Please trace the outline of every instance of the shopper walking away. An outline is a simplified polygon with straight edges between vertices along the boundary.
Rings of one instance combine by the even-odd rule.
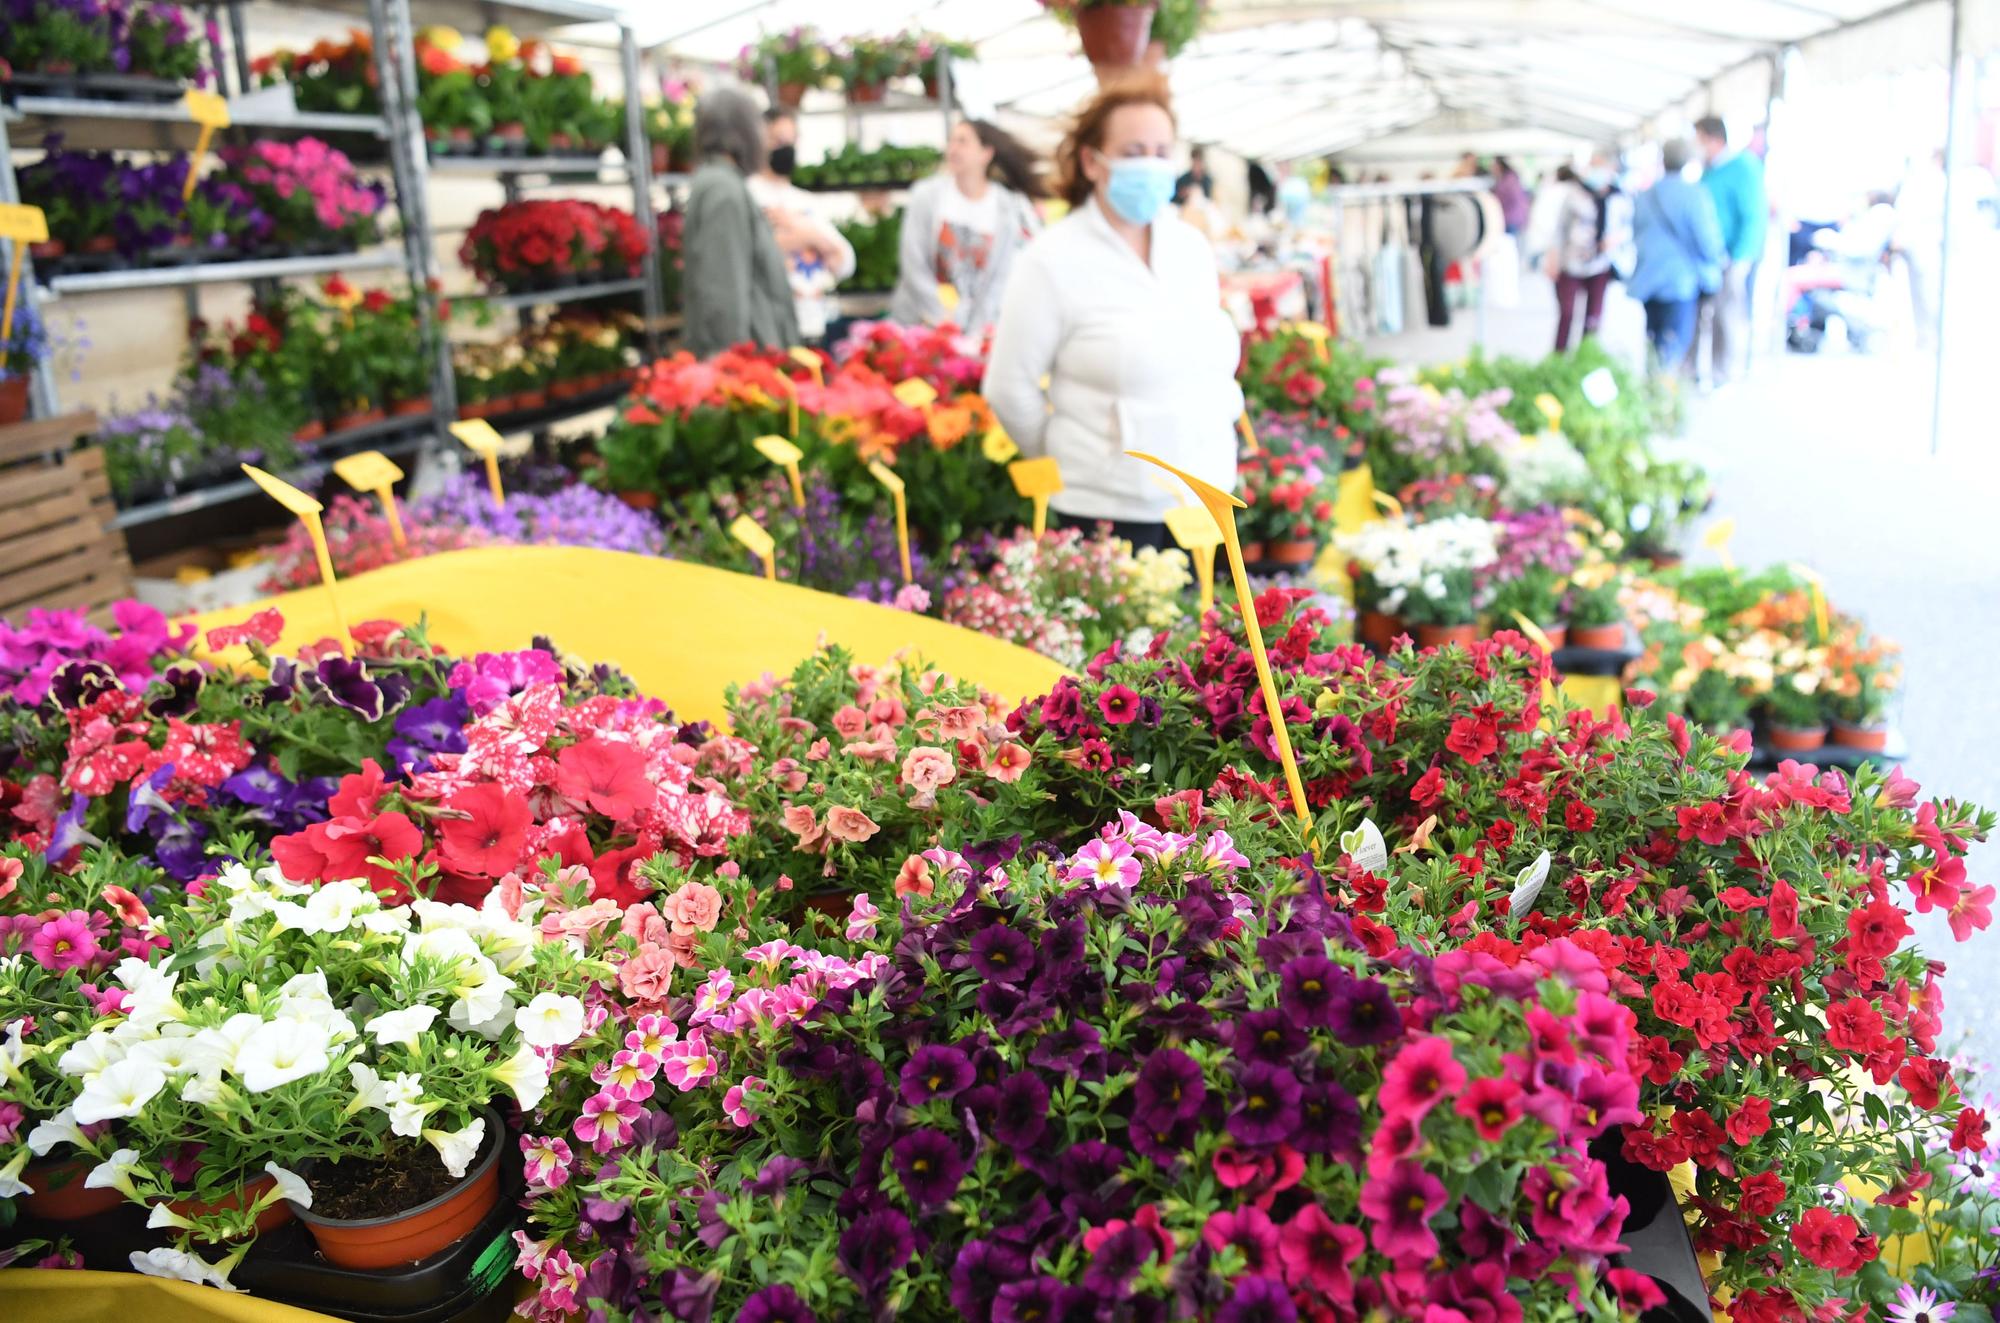
[[[694,147],[700,164],[690,183],[684,235],[684,303],[686,348],[704,357],[744,342],[778,350],[798,345],[799,337],[787,264],[769,225],[753,199],[745,179],[764,167],[766,159],[764,128],[758,108],[746,93],[724,88],[704,96],[697,107]]]
[[[801,343],[821,343],[835,311],[835,288],[854,273],[856,260],[851,244],[821,212],[816,198],[789,182],[796,164],[797,122],[795,112],[781,106],[765,112],[766,164],[747,180],[750,193],[763,214],[786,261]]]
[[[1706,116],[1696,122],[1696,139],[1705,163],[1701,183],[1714,202],[1726,251],[1716,292],[1701,300],[1696,342],[1691,348],[1690,368],[1698,369],[1701,342],[1708,344],[1709,382],[1719,386],[1740,375],[1749,347],[1751,275],[1764,247],[1768,218],[1763,163],[1749,151],[1729,151],[1726,125],[1720,117]]]
[[[1718,289],[1725,250],[1715,207],[1707,191],[1684,176],[1692,153],[1687,141],[1675,139],[1662,146],[1663,178],[1640,194],[1633,205],[1636,261],[1628,283],[1628,293],[1644,305],[1651,360],[1656,370],[1679,371],[1692,341],[1699,298]]]
[[[1046,194],[1030,152],[1012,137],[986,121],[962,120],[951,129],[942,173],[918,185],[909,196],[901,232],[899,281],[890,305],[891,319],[908,325],[953,323],[975,336],[985,333],[999,317],[1004,291],[1019,254],[1041,227],[1032,202]],[[956,292],[956,306],[947,310],[939,290],[945,284]]]
[[[1058,153],[1058,188],[1073,210],[1028,247],[1009,287],[984,386],[997,417],[1025,456],[1053,456],[1060,464],[1065,489],[1051,500],[1059,522],[1074,526],[1105,521],[1136,546],[1168,546],[1163,516],[1187,498],[1153,482],[1155,471],[1125,454],[1142,449],[1225,489],[1235,486],[1235,423],[1243,408],[1235,374],[1240,349],[1236,329],[1221,308],[1217,266],[1210,244],[1171,212],[1176,127],[1165,82],[1153,75],[1107,84],[1077,117]]]
[[[1528,223],[1532,205],[1532,197],[1524,181],[1505,157],[1495,157],[1493,165],[1493,193],[1501,211],[1505,232],[1511,237],[1518,238]]]
[[[1564,190],[1556,217],[1556,231],[1547,261],[1548,272],[1555,281],[1559,313],[1555,347],[1558,353],[1570,348],[1576,303],[1581,299],[1585,308],[1581,336],[1594,336],[1600,325],[1607,289],[1614,274],[1629,270],[1631,258],[1631,201],[1616,184],[1614,156],[1607,149],[1595,151],[1583,172],[1558,186]]]

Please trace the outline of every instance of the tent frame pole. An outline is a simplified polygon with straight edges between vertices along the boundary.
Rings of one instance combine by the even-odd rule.
[[[1961,135],[1962,74],[1964,62],[1964,0],[1951,0],[1947,90],[1948,101],[1943,169],[1945,173],[1944,192],[1933,341],[1934,363],[1930,454],[1934,459],[1940,451],[1945,387],[1946,342],[1945,334],[1950,285],[1951,246],[1956,196],[1956,177]]]

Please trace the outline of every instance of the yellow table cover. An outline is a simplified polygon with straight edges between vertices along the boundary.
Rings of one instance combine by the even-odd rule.
[[[327,1323],[326,1316],[243,1294],[224,1292],[210,1287],[128,1273],[54,1270],[10,1269],[0,1272],[0,1318],[10,1323],[130,1323],[141,1318],[146,1323]]]
[[[615,664],[684,720],[724,721],[724,687],[770,673],[785,675],[823,640],[847,647],[859,661],[877,665],[904,649],[960,679],[973,681],[1011,701],[1044,693],[1067,672],[1056,663],[1027,650],[930,618],[713,567],[628,553],[570,547],[490,547],[456,551],[410,560],[340,581],[337,590],[348,622],[428,619],[432,641],[455,653],[519,649],[541,634],[578,658]],[[326,591],[316,587],[197,617],[200,629],[237,622],[266,607],[278,607],[286,618],[280,651],[337,634]]]

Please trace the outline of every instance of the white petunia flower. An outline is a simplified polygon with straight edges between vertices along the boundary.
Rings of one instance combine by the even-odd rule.
[[[421,1036],[438,1016],[439,1011],[434,1007],[420,1005],[377,1015],[365,1022],[364,1029],[380,1044],[398,1044],[414,1050],[418,1047]]]
[[[192,1229],[194,1224],[190,1219],[175,1212],[164,1202],[152,1205],[146,1225],[148,1229],[156,1229],[171,1228],[183,1230]]]
[[[133,1174],[144,1170],[135,1149],[120,1148],[86,1175],[84,1183],[86,1189],[113,1188],[130,1198],[134,1196]]]
[[[435,1148],[449,1174],[455,1178],[462,1178],[481,1148],[485,1133],[486,1123],[484,1117],[474,1119],[469,1125],[456,1132],[450,1132],[432,1129],[422,1131],[422,1137]]]
[[[11,1199],[20,1195],[32,1193],[32,1189],[21,1178],[31,1154],[28,1149],[23,1148],[4,1167],[0,1167],[0,1199]]]
[[[230,1284],[225,1271],[193,1254],[167,1247],[158,1247],[144,1251],[134,1251],[129,1255],[133,1269],[145,1275],[184,1281],[233,1292],[239,1289]]]
[[[1515,917],[1522,917],[1530,911],[1544,886],[1550,871],[1551,857],[1549,851],[1543,850],[1536,859],[1516,876],[1516,885],[1509,898],[1509,915]]]
[[[569,1045],[582,1033],[585,1013],[583,1003],[574,996],[543,991],[536,995],[527,1005],[516,1012],[514,1022],[526,1042],[537,1048],[551,1048]]]
[[[510,1059],[493,1067],[491,1073],[494,1079],[512,1092],[524,1113],[532,1112],[547,1093],[549,1081],[549,1069],[547,1064],[533,1048],[524,1044]]]
[[[312,1205],[312,1191],[303,1178],[288,1169],[267,1161],[263,1170],[274,1178],[279,1195],[299,1207],[309,1209]]]
[[[92,1033],[79,1040],[62,1053],[56,1064],[61,1072],[88,1082],[106,1069],[124,1059],[126,1048],[107,1031]]]
[[[261,1093],[328,1069],[329,1036],[323,1026],[297,1017],[268,1022],[251,1035],[237,1054],[236,1072],[251,1093]]]
[[[38,1157],[47,1156],[57,1143],[66,1142],[81,1148],[88,1142],[74,1116],[74,1107],[65,1107],[51,1117],[37,1124],[30,1132],[26,1141],[29,1151]]]
[[[135,1116],[166,1085],[166,1074],[160,1067],[148,1061],[127,1059],[110,1066],[90,1080],[79,1094],[73,1107],[74,1119],[80,1125]]]

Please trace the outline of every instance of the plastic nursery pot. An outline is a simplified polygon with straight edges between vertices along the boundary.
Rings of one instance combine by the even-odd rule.
[[[1806,752],[1819,749],[1825,744],[1828,732],[1825,726],[1802,728],[1773,725],[1768,729],[1768,742],[1773,749],[1783,752]]]
[[[1469,647],[1478,640],[1478,626],[1474,624],[1442,625],[1423,624],[1416,627],[1416,637],[1420,648],[1442,647],[1455,644],[1462,647]]]
[[[939,99],[940,91],[940,83],[938,77],[934,74],[927,74],[922,78],[923,94],[927,100],[935,101]]]
[[[538,409],[546,406],[548,402],[548,394],[546,389],[538,389],[531,391],[523,392],[515,397],[514,403],[516,408],[522,410],[529,410]]]
[[[28,407],[28,381],[24,374],[0,378],[0,426],[19,422],[26,418]]]
[[[275,1179],[268,1175],[261,1175],[247,1182],[238,1190],[221,1199],[211,1202],[189,1199],[169,1201],[167,1206],[173,1212],[185,1217],[194,1217],[241,1208],[251,1204],[275,1186]],[[289,1201],[280,1199],[257,1215],[255,1225],[259,1234],[271,1231],[293,1220],[295,1211]]]
[[[1259,541],[1243,541],[1240,546],[1241,554],[1246,565],[1259,564],[1265,560],[1266,552],[1266,543]]]
[[[97,235],[83,241],[76,248],[77,252],[89,255],[102,255],[114,253],[117,249],[116,237],[112,235]]]
[[[406,417],[428,413],[432,407],[428,397],[418,396],[408,399],[391,403],[388,409],[389,416]]]
[[[643,490],[628,489],[617,491],[618,498],[632,508],[642,510],[651,510],[659,508],[660,498],[657,493]]]
[[[291,436],[294,443],[305,444],[319,440],[326,435],[326,425],[323,420],[315,418],[298,427]]]
[[[1537,622],[1542,633],[1547,639],[1550,653],[1561,649],[1567,645],[1569,633],[1568,625],[1562,624],[1545,624]]]
[[[355,430],[381,420],[383,416],[380,410],[374,409],[352,410],[336,415],[327,422],[329,432],[338,433]]]
[[[1569,645],[1573,647],[1610,650],[1623,648],[1626,637],[1626,626],[1622,622],[1606,625],[1588,626],[1570,625],[1567,632]]]
[[[778,99],[781,106],[797,109],[801,106],[806,92],[805,84],[797,82],[785,82],[778,85]]]
[[[849,85],[847,89],[847,99],[850,104],[871,104],[880,103],[885,99],[886,87],[882,82]]]
[[[1355,633],[1358,640],[1375,651],[1385,653],[1390,650],[1396,637],[1405,631],[1399,616],[1369,609],[1358,613]]]
[[[1132,68],[1143,63],[1156,7],[1151,4],[1136,5],[1101,5],[1078,9],[1074,15],[1084,55],[1101,73]]]
[[[54,1159],[31,1163],[21,1175],[30,1192],[21,1199],[23,1209],[37,1218],[51,1222],[76,1222],[104,1213],[124,1202],[124,1195],[116,1188],[86,1188],[84,1181],[96,1162],[77,1159]]]
[[[1284,565],[1297,565],[1309,563],[1317,556],[1318,544],[1304,540],[1269,541],[1265,547],[1266,559],[1272,563]]]
[[[297,1217],[307,1226],[325,1259],[339,1267],[369,1271],[424,1260],[474,1231],[497,1204],[500,1191],[499,1159],[502,1138],[507,1132],[496,1116],[490,1115],[481,1157],[468,1174],[445,1192],[413,1209],[382,1217],[348,1220],[323,1217],[308,1209],[297,1209]]]
[[[1879,753],[1886,749],[1888,730],[1885,725],[1867,726],[1855,726],[1836,720],[1832,723],[1831,741],[1840,746],[1861,751]]]
[[[58,238],[29,244],[29,254],[36,262],[48,261],[62,256],[66,250],[64,242]]]

